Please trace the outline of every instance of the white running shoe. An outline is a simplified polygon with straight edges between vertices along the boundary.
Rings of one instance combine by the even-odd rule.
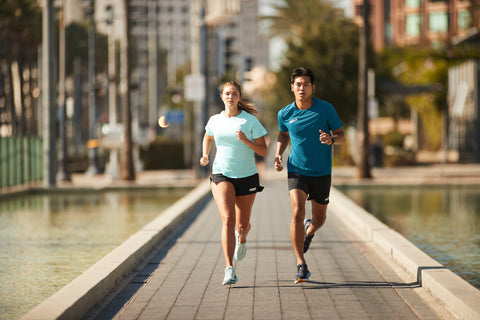
[[[225,285],[231,284],[235,284],[238,280],[237,276],[236,276],[234,268],[231,266],[230,266],[225,269],[225,276],[222,284]]]
[[[245,257],[247,249],[246,244],[246,242],[242,243],[240,243],[238,239],[239,235],[237,231],[235,229],[236,244],[234,256],[234,259],[238,261],[242,260]]]

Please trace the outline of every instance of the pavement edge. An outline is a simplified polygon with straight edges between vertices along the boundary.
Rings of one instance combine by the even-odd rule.
[[[137,266],[154,250],[156,245],[164,239],[185,219],[194,212],[196,206],[211,195],[209,182],[206,180],[165,210],[156,218],[100,260],[78,277],[23,316],[21,320],[81,319],[85,315]]]
[[[480,319],[480,291],[464,280],[430,257],[400,234],[384,224],[337,189],[332,187],[330,197],[331,201],[329,205],[334,211],[341,212],[341,221],[350,229],[366,241],[371,241],[405,270],[409,274],[416,279],[421,286],[426,289],[446,307],[452,314],[460,319],[471,320]]]

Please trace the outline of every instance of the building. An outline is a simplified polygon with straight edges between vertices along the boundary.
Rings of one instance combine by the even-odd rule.
[[[240,80],[243,80],[243,73],[250,70],[256,66],[262,66],[268,69],[269,63],[269,41],[259,32],[259,7],[258,0],[243,0],[241,3],[241,10],[239,14],[233,16],[224,24],[217,28],[219,43],[219,57],[217,65],[217,71],[219,75],[234,71],[238,72]]]
[[[147,106],[152,98],[147,87],[151,77],[147,71],[152,68],[152,43],[158,50],[155,69],[158,70],[157,91],[161,94],[167,90],[181,90],[183,78],[178,78],[179,74],[187,75],[191,72],[192,62],[200,52],[194,50],[194,39],[193,34],[198,31],[193,24],[197,13],[194,9],[194,5],[201,5],[220,6],[225,5],[225,1],[161,0],[154,1],[142,0],[131,0],[130,5],[131,30],[133,37],[134,51],[133,76],[138,83],[138,89],[133,98],[141,106]],[[259,30],[259,5],[258,0],[237,0],[240,11],[226,20],[218,21],[209,29],[209,38],[213,37],[215,41],[209,41],[199,44],[203,49],[207,46],[208,56],[206,61],[209,65],[208,70],[210,78],[220,79],[229,71],[234,70],[240,73],[259,65],[269,67],[269,50],[268,41],[261,36]],[[122,30],[123,10],[120,2],[112,0],[96,0],[96,19],[99,32],[108,33],[110,28],[105,24],[107,13],[105,8],[110,5],[114,10],[114,31]],[[154,113],[152,109],[139,114],[140,119],[145,119],[148,112],[149,123],[153,123]],[[123,35],[115,31],[115,37],[120,40]]]
[[[370,0],[370,30],[371,38],[375,51],[391,46],[424,46],[441,47],[449,43],[453,43],[456,39],[464,37],[480,29],[480,1],[476,0]],[[354,12],[354,20],[359,26],[362,22],[361,11],[363,0],[353,0]]]

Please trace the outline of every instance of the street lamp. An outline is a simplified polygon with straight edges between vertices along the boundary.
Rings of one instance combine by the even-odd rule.
[[[114,19],[114,9],[112,5],[107,5],[106,10],[107,16],[106,23],[109,27],[108,44],[108,93],[109,115],[109,131],[113,132],[117,124],[117,117],[116,80],[115,82],[116,77],[115,44],[115,37],[114,30],[115,32]],[[109,162],[106,168],[106,173],[114,180],[119,180],[118,150],[115,146],[110,149],[110,157]]]
[[[54,38],[53,27],[54,23],[53,14],[53,0],[48,0],[44,3],[42,22],[42,32],[43,36],[42,47],[42,86],[43,130],[43,139],[44,163],[43,167],[44,177],[44,183],[46,187],[55,187],[56,183],[55,170],[55,146],[56,138],[53,120],[55,116],[54,108],[55,104],[55,91],[53,83],[54,57],[53,51],[54,45]]]
[[[87,144],[89,160],[89,166],[86,172],[87,175],[94,175],[99,173],[97,157],[98,141],[95,137],[95,110],[95,45],[95,32],[94,9],[94,0],[90,0],[87,10],[89,21],[88,44],[88,72],[89,94],[89,139]]]
[[[70,175],[67,166],[68,166],[66,130],[66,102],[65,85],[66,69],[65,71],[66,63],[66,40],[65,33],[66,23],[65,19],[66,13],[66,1],[63,0],[60,10],[59,46],[59,81],[58,85],[59,91],[59,135],[60,141],[59,145],[58,162],[57,180],[62,181],[71,181]]]

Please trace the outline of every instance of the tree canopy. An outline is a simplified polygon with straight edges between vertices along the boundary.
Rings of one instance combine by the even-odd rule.
[[[41,40],[42,21],[41,14],[41,9],[36,0],[4,0],[0,6],[0,42],[7,43],[13,43],[18,49],[19,47],[34,49],[40,44]]]
[[[356,118],[358,81],[358,27],[351,21],[345,17],[343,11],[335,6],[329,0],[286,0],[275,5],[276,14],[265,17],[270,23],[270,32],[272,36],[279,36],[283,38],[287,47],[280,69],[276,73],[278,81],[276,89],[276,106],[277,110],[292,101],[293,97],[290,91],[290,75],[295,67],[305,67],[311,69],[316,75],[314,96],[328,101],[333,104],[344,122],[352,122]]]

